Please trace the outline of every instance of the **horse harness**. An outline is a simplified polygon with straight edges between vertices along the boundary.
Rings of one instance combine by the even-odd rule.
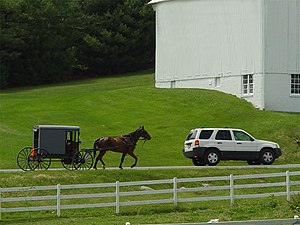
[[[122,135],[121,138],[123,142],[124,146],[135,146],[137,145],[135,141],[132,139],[131,135]]]

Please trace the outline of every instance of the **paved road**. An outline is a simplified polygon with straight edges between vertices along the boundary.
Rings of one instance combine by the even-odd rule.
[[[287,168],[285,169],[292,168],[300,168],[300,164],[285,164],[283,165],[254,165],[234,166],[216,166],[212,167],[204,166],[164,166],[144,167],[138,167],[132,168],[128,167],[124,167],[124,170],[154,170],[173,169],[205,169],[209,168],[220,169],[237,169],[256,168]],[[0,169],[0,172],[25,172],[20,169]],[[49,168],[48,170],[52,171],[61,170],[66,170],[63,168]],[[107,167],[106,170],[119,170],[119,168],[115,167]],[[99,171],[102,168],[98,168]]]

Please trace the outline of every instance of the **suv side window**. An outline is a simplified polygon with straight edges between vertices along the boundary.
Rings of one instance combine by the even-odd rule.
[[[232,138],[229,130],[219,130],[216,135],[215,139],[218,140],[232,140]]]
[[[197,132],[197,130],[191,130],[191,131],[188,135],[186,139],[187,140],[195,139]]]
[[[213,130],[202,130],[200,134],[199,140],[200,139],[209,139],[211,136],[213,132]]]
[[[233,131],[234,136],[235,140],[240,141],[251,141],[253,140],[250,136],[245,133],[241,131]]]

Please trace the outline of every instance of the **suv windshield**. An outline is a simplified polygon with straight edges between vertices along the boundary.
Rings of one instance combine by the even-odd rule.
[[[197,132],[197,130],[191,130],[186,139],[187,140],[195,139]]]

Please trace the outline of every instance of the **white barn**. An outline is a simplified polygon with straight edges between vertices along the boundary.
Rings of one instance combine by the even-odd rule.
[[[300,112],[300,0],[153,0],[149,2],[156,12],[156,46],[155,85],[159,88],[202,88],[211,89],[233,94],[250,102],[255,106],[261,109],[280,111]]]

